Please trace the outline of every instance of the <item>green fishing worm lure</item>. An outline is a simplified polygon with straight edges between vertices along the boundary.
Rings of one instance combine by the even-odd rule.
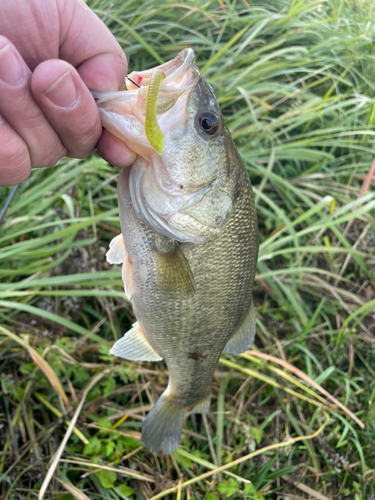
[[[152,74],[149,80],[147,95],[146,108],[145,129],[147,140],[154,150],[161,155],[163,151],[164,141],[164,136],[157,121],[156,108],[157,98],[159,89],[161,82],[166,76],[162,70],[156,69]]]

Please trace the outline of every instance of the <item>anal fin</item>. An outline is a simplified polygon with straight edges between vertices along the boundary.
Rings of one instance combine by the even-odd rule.
[[[256,332],[256,318],[254,306],[252,300],[248,311],[242,322],[227,343],[223,351],[230,354],[240,354],[247,351],[251,346],[253,344]]]
[[[128,360],[137,361],[161,361],[163,358],[159,356],[151,346],[147,340],[138,322],[136,322],[131,330],[130,330],[120,339],[115,343],[109,353]]]

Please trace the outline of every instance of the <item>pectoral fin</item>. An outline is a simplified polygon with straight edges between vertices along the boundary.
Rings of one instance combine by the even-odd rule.
[[[176,243],[172,252],[164,253],[156,250],[156,262],[158,274],[158,280],[162,291],[174,293],[189,297],[195,293],[196,287],[193,273],[187,260],[177,243]]]
[[[223,351],[230,354],[240,354],[247,351],[250,348],[254,341],[256,330],[256,319],[254,306],[252,301],[247,314],[241,324],[235,332],[227,343]]]
[[[133,292],[132,279],[132,263],[129,256],[128,252],[126,248],[122,234],[119,234],[110,242],[109,249],[106,255],[107,262],[111,264],[123,264],[122,271],[122,277],[124,284],[125,293],[126,297],[130,300]]]
[[[106,255],[106,259],[109,264],[121,264],[124,262],[126,254],[126,250],[122,234],[121,233],[112,239],[109,245],[109,249]]]
[[[110,354],[129,360],[138,361],[159,361],[163,359],[156,353],[147,340],[138,322],[136,322],[131,330],[130,330],[120,339],[116,342],[110,351]]]

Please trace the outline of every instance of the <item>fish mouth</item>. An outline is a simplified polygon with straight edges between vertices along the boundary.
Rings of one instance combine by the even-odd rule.
[[[160,86],[160,90],[174,89],[172,90],[182,89],[186,91],[193,86],[196,82],[199,71],[195,64],[195,56],[194,51],[190,48],[185,48],[172,60],[147,70],[138,72],[136,71],[132,72],[126,82],[126,88],[129,90],[134,90],[138,88],[147,87],[152,74],[156,69],[160,69],[166,75]]]
[[[125,143],[132,151],[149,161],[154,151],[146,139],[145,128],[145,118],[148,86],[151,75],[157,69],[163,70],[165,78],[161,83],[157,96],[156,109],[159,125],[164,136],[178,127],[187,126],[188,119],[187,102],[191,92],[195,87],[201,78],[199,71],[195,63],[195,54],[191,48],[185,48],[174,59],[156,67],[143,71],[134,71],[127,76],[136,83],[126,80],[127,91],[100,93],[92,91],[92,94],[99,109],[102,125],[110,132]]]
[[[186,48],[170,61],[145,71],[135,71],[129,74],[129,79],[126,83],[127,91],[100,94],[92,92],[98,106],[103,127],[125,143],[138,157],[131,169],[129,180],[129,190],[136,217],[157,233],[174,239],[180,242],[191,242],[200,244],[218,235],[220,228],[216,223],[211,227],[205,223],[201,223],[185,211],[202,202],[214,189],[219,180],[212,180],[206,184],[189,183],[187,179],[181,182],[178,173],[171,174],[167,166],[168,156],[175,146],[175,142],[188,134],[190,116],[188,111],[189,99],[193,91],[203,80],[195,63],[195,56],[192,49]],[[161,82],[157,95],[156,106],[157,121],[166,141],[163,154],[156,152],[147,140],[145,129],[146,106],[150,81],[153,72],[159,68],[166,76]]]

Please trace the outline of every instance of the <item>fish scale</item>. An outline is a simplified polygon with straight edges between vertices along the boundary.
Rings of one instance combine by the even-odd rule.
[[[252,294],[258,250],[258,231],[254,200],[248,175],[221,115],[213,92],[201,76],[188,49],[163,67],[168,85],[173,89],[173,71],[179,72],[176,82],[189,88],[178,87],[171,98],[174,104],[158,118],[160,128],[165,137],[163,154],[157,156],[152,147],[144,149],[144,137],[131,136],[129,130],[137,129],[112,117],[116,104],[104,94],[100,96],[99,109],[104,127],[121,137],[139,155],[133,166],[121,172],[118,185],[119,210],[123,241],[117,238],[107,255],[108,261],[116,263],[123,250],[126,288],[132,291],[132,302],[137,321],[132,330],[115,344],[111,352],[126,359],[154,361],[164,359],[170,372],[168,386],[144,421],[142,427],[142,439],[150,451],[169,453],[177,449],[180,442],[183,421],[189,413],[206,413],[209,409],[213,374],[222,351],[238,354],[247,350],[253,342],[255,331],[255,317]],[[141,182],[146,171],[156,166],[165,178],[148,177],[147,190]],[[135,75],[142,88],[150,78],[152,70]],[[181,187],[179,210],[173,212],[173,198]],[[137,89],[122,99],[137,99]],[[168,91],[161,82],[164,102],[168,100]],[[134,115],[124,113],[124,120],[135,120]],[[213,133],[205,133],[212,123],[216,123]],[[204,117],[206,128],[200,127]],[[148,191],[149,182],[156,182]],[[160,207],[161,213],[154,212]]]

